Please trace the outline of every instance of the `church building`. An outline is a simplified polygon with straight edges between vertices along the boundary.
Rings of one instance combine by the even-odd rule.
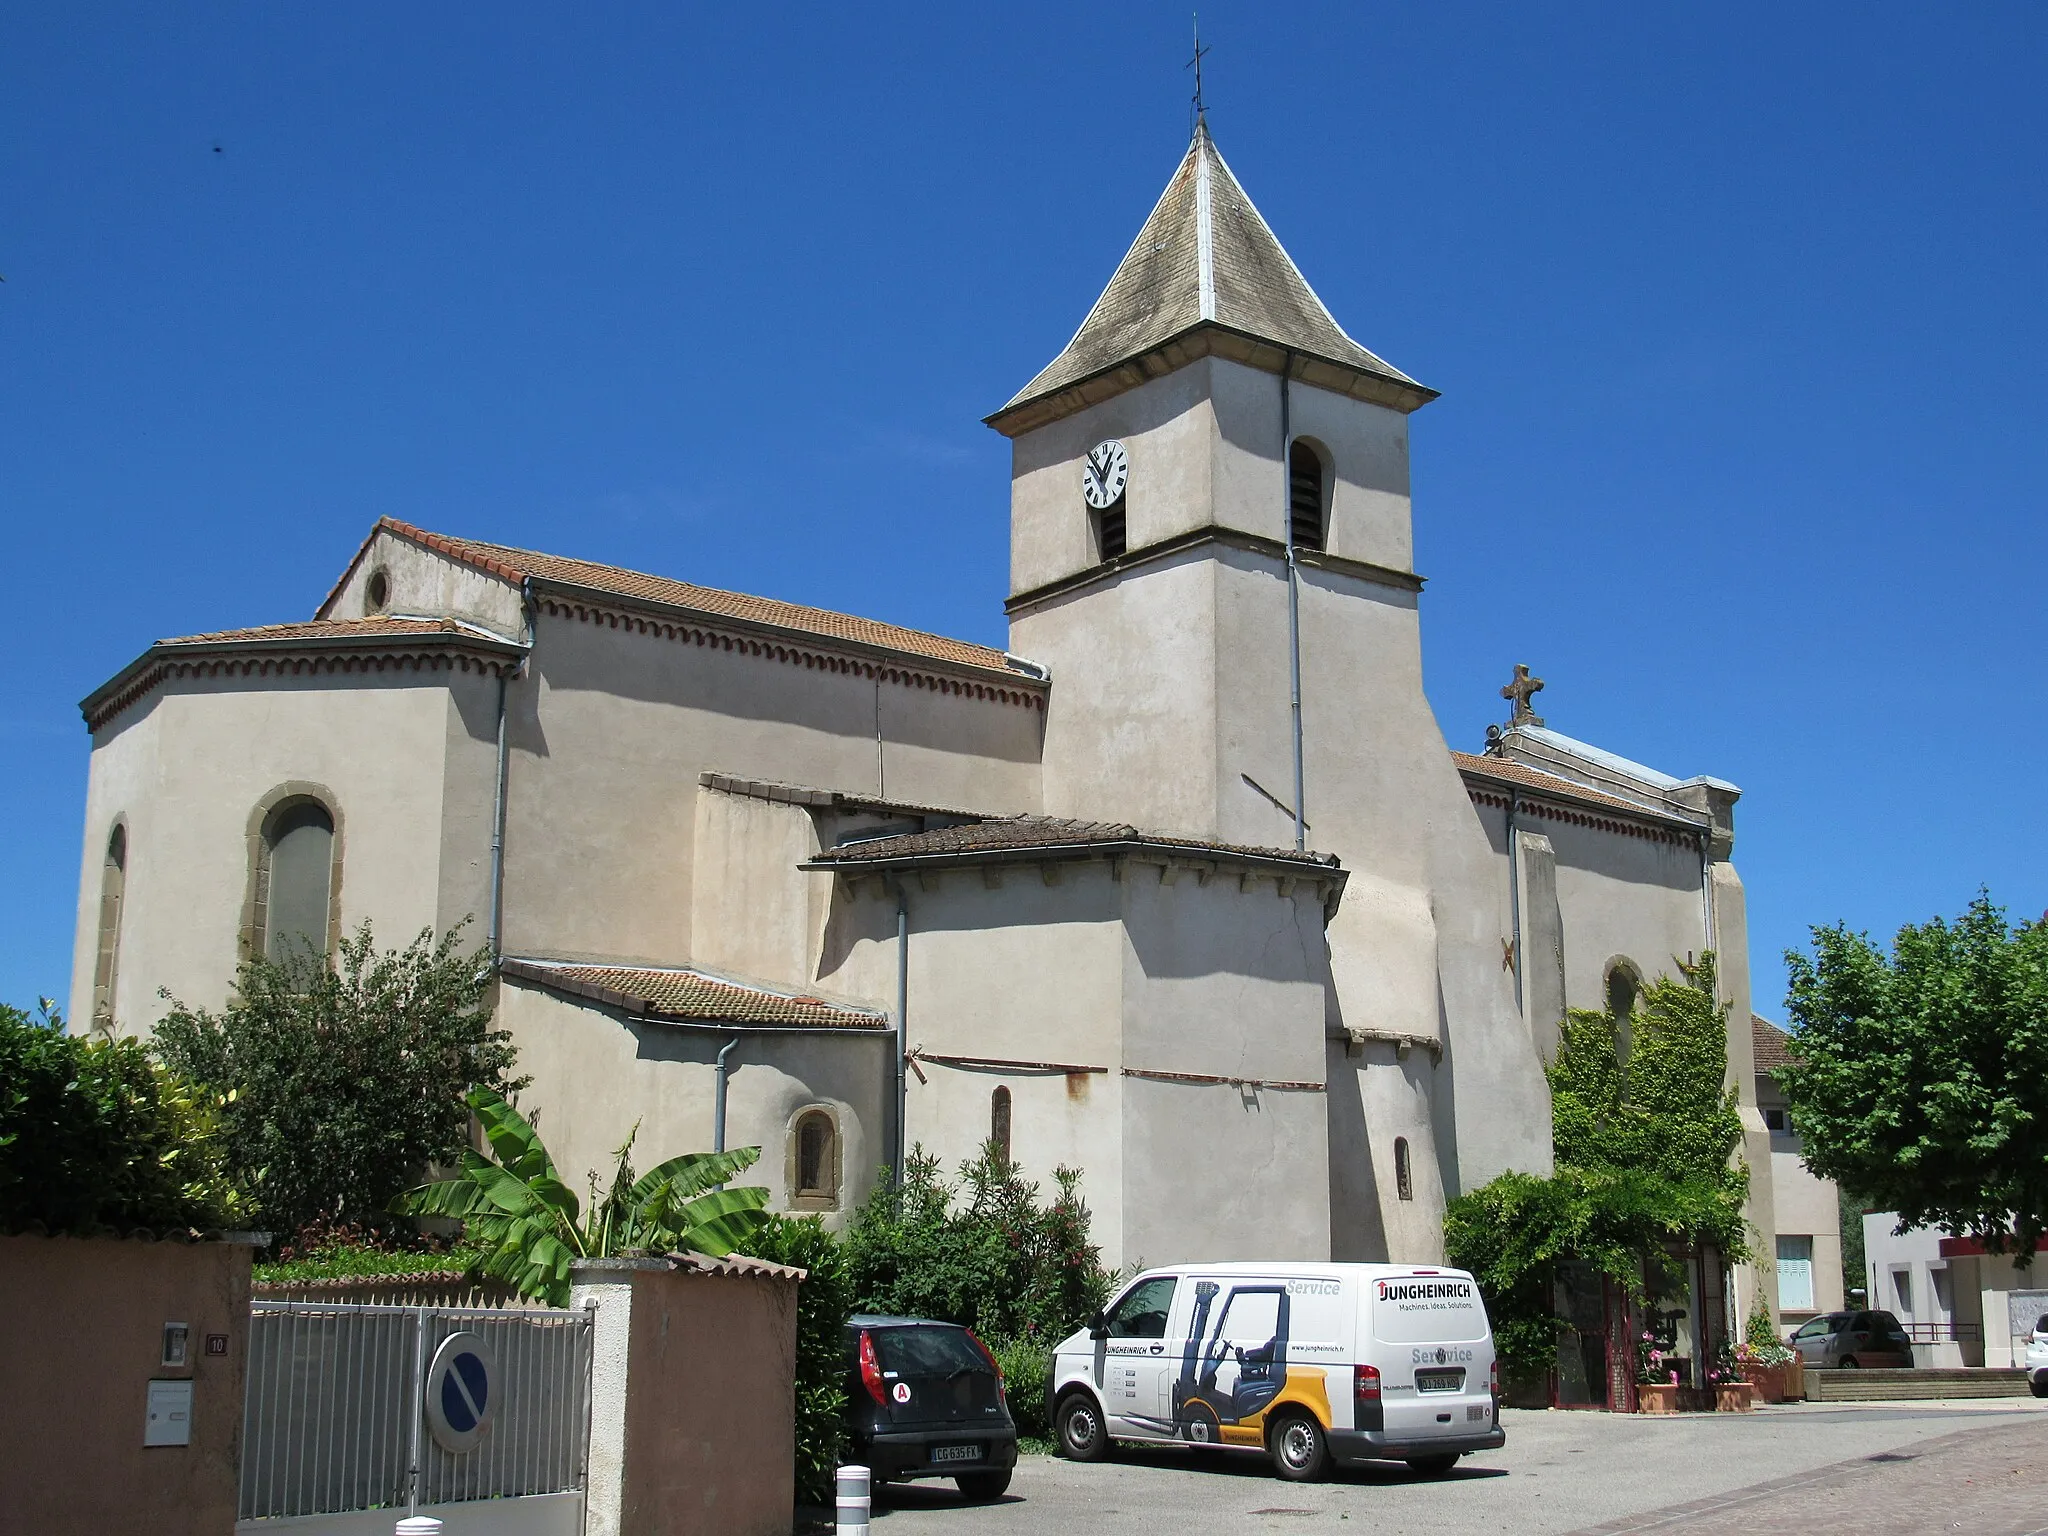
[[[1510,1169],[1549,1172],[1551,1135],[1544,1067],[1566,1008],[1618,1003],[1689,956],[1717,951],[1763,1252],[1773,1241],[1770,1141],[1755,1102],[1743,888],[1731,863],[1733,786],[1665,775],[1547,728],[1520,668],[1508,720],[1472,755],[1449,747],[1422,688],[1423,579],[1413,564],[1407,417],[1436,396],[1339,327],[1201,129],[1074,338],[986,423],[1011,441],[1009,646],[1001,650],[793,604],[380,519],[308,620],[159,641],[83,702],[92,748],[71,1017],[121,1034],[147,1032],[171,995],[219,1008],[245,956],[326,947],[368,919],[384,946],[465,920],[497,958],[496,1008],[534,1082],[521,1099],[573,1184],[638,1128],[643,1157],[754,1143],[776,1207],[843,1220],[911,1146],[954,1168],[993,1136],[1038,1180],[1074,1166],[1111,1265],[1255,1257],[1440,1260],[1445,1199]]]

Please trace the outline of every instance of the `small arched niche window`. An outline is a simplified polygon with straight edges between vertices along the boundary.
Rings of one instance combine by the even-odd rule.
[[[1642,986],[1640,975],[1631,961],[1619,957],[1609,962],[1606,979],[1605,996],[1606,1010],[1615,1027],[1615,1046],[1617,1062],[1627,1063],[1632,1043],[1632,1017]]]
[[[381,614],[390,606],[391,584],[389,573],[380,567],[371,573],[365,587],[364,610],[367,615]]]
[[[1289,504],[1291,541],[1296,548],[1317,551],[1325,549],[1326,477],[1322,455],[1306,440],[1297,439],[1289,448]]]
[[[114,1029],[113,1009],[118,966],[121,919],[125,893],[125,867],[127,855],[127,837],[125,825],[117,823],[110,833],[103,862],[101,899],[98,920],[91,1025],[96,1032],[111,1034]]]
[[[1398,1198],[1403,1201],[1413,1201],[1412,1171],[1409,1144],[1405,1137],[1396,1137],[1394,1144],[1395,1174]]]
[[[1006,1086],[998,1086],[991,1094],[990,1141],[1004,1163],[1011,1161],[1012,1093]]]
[[[318,800],[302,797],[287,800],[268,813],[258,843],[252,951],[278,963],[323,958],[329,951],[335,869],[335,824],[329,809]]]
[[[791,1129],[791,1208],[806,1210],[835,1209],[838,1203],[840,1175],[840,1138],[832,1111],[814,1107],[800,1112]]]

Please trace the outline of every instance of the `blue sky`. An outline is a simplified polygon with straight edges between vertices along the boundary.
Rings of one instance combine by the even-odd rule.
[[[307,616],[377,515],[871,615],[994,644],[1004,640],[1007,444],[979,424],[1066,341],[1175,165],[1188,133],[1185,7],[1042,4],[1029,7],[16,7],[0,57],[0,454],[9,665],[0,674],[0,1000],[67,991],[87,746],[75,702],[159,636]],[[1343,325],[1443,396],[1412,422],[1428,689],[1451,743],[1476,750],[1513,661],[1536,667],[1551,725],[1672,772],[1734,779],[1760,1008],[1778,1010],[1782,949],[1835,919],[1876,932],[1962,906],[1981,883],[2020,915],[2048,906],[2048,834],[2027,790],[2048,758],[2041,635],[2048,352],[2048,7],[2028,5],[1203,5],[1212,129],[1235,171]]]

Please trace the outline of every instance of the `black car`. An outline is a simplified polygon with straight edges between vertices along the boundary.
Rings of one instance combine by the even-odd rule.
[[[849,1460],[869,1466],[874,1482],[950,1476],[968,1500],[992,1500],[1007,1490],[1017,1458],[1017,1432],[1007,1406],[1000,1369],[988,1349],[965,1327],[923,1319],[857,1315],[847,1325]]]

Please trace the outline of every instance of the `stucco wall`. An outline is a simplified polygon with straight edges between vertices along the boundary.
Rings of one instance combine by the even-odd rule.
[[[509,979],[501,983],[498,1023],[512,1033],[521,1071],[535,1080],[519,1097],[519,1107],[535,1124],[568,1184],[580,1192],[592,1170],[604,1185],[618,1148],[638,1126],[632,1160],[643,1171],[674,1155],[712,1150],[715,1054],[733,1033],[632,1019],[595,1003],[562,998],[539,987]],[[742,1180],[769,1188],[773,1209],[790,1210],[789,1130],[796,1116],[809,1107],[829,1109],[840,1133],[842,1180],[838,1209],[820,1212],[836,1228],[872,1187],[873,1170],[886,1158],[888,1037],[862,1033],[746,1031],[728,1059],[727,1147],[760,1146],[762,1159]]]
[[[116,817],[127,823],[129,852],[114,1016],[124,1033],[147,1029],[162,1012],[158,987],[195,1006],[219,1007],[227,997],[239,960],[239,934],[250,875],[248,836],[251,814],[266,795],[292,781],[317,785],[332,794],[342,849],[340,920],[344,933],[369,918],[382,945],[403,944],[421,930],[475,910],[479,943],[484,919],[496,682],[471,672],[394,672],[175,680],[164,685],[95,734],[89,775],[70,1016],[81,1028],[89,1021],[102,859]],[[451,784],[466,785],[473,809],[453,824],[443,820]]]
[[[346,619],[364,617],[378,611],[395,615],[448,616],[468,621],[510,639],[522,638],[524,619],[519,585],[431,551],[389,531],[380,530],[332,598],[322,606],[319,616]],[[380,570],[387,576],[388,592],[383,610],[373,610],[367,599],[370,580]]]
[[[240,1245],[0,1236],[0,1314],[11,1319],[5,1391],[0,1398],[0,1528],[13,1533],[149,1531],[154,1536],[229,1536],[236,1516],[251,1250]],[[191,1442],[188,1446],[143,1446],[148,1386],[153,1379],[193,1382]],[[169,1321],[189,1327],[187,1365],[162,1365],[163,1326]],[[226,1355],[205,1354],[208,1333],[227,1337]]]

